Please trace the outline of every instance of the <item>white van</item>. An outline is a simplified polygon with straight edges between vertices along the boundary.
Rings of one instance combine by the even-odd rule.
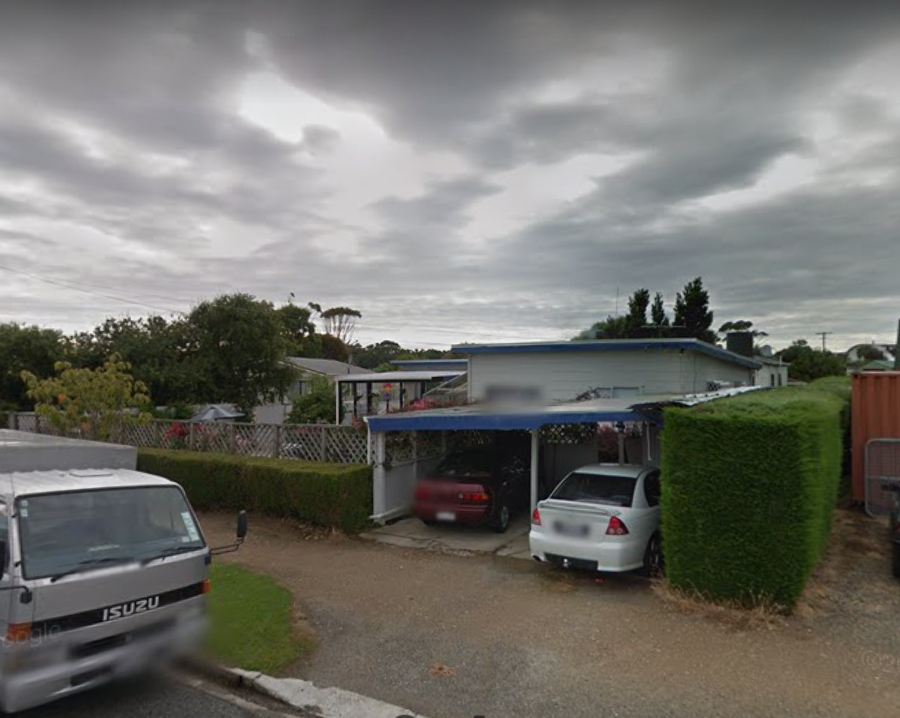
[[[195,650],[205,632],[205,602],[210,586],[207,576],[211,553],[182,488],[166,479],[126,468],[46,468],[47,463],[94,463],[127,464],[130,448],[0,431],[0,710],[17,712],[75,693]],[[246,534],[246,513],[239,516],[237,543],[223,550],[235,550]]]

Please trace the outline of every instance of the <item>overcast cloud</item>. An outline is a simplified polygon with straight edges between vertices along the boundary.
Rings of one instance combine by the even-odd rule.
[[[0,31],[0,319],[80,330],[111,316],[180,312],[220,292],[246,291],[280,304],[289,297],[361,309],[361,342],[390,338],[415,347],[472,341],[568,338],[614,310],[635,287],[664,292],[669,306],[684,283],[701,274],[712,296],[717,321],[750,318],[779,345],[826,330],[835,349],[872,338],[891,342],[900,310],[900,82],[900,6],[895,2],[744,3],[740,10],[713,2],[435,2],[188,0],[181,2],[22,2],[6,7]]]

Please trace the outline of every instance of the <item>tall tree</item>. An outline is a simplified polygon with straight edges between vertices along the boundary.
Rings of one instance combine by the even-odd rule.
[[[0,324],[0,409],[25,410],[30,409],[33,404],[27,396],[27,387],[21,376],[21,371],[26,370],[45,378],[53,373],[55,363],[63,354],[64,344],[62,335],[59,331],[32,326],[24,326],[16,324]]]
[[[288,346],[288,351],[291,355],[302,356],[311,356],[310,351],[314,345],[312,339],[316,332],[316,327],[311,318],[312,314],[310,308],[298,306],[290,302],[275,310],[283,326],[284,333]]]
[[[648,324],[647,317],[647,313],[650,302],[650,291],[644,287],[635,291],[628,301],[628,305],[629,311],[627,317],[629,328],[633,331],[641,330]]]
[[[355,331],[356,325],[356,320],[362,317],[362,313],[349,307],[332,307],[320,313],[324,323],[326,333],[336,337],[344,344],[349,344]]]
[[[654,297],[651,309],[651,316],[652,324],[657,327],[665,327],[669,326],[669,321],[664,308],[664,303],[662,294],[657,292]]]
[[[273,305],[246,294],[231,294],[201,303],[193,309],[188,318],[188,323],[197,343],[197,366],[204,375],[208,386],[204,387],[205,401],[221,401],[233,403],[249,417],[256,405],[282,397],[293,380],[293,370],[285,361],[288,347],[282,322]]]
[[[709,308],[709,294],[703,287],[702,278],[698,277],[685,285],[683,292],[677,294],[674,315],[674,324],[679,327],[684,327],[687,335],[714,344],[718,337],[710,328],[713,321],[713,313]]]

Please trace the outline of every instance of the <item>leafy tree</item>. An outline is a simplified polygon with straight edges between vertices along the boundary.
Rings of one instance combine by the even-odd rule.
[[[648,324],[647,317],[647,313],[650,302],[650,291],[644,287],[635,291],[628,301],[628,305],[629,311],[627,316],[627,320],[629,327],[632,331],[642,329]]]
[[[610,315],[604,321],[598,322],[588,329],[584,331],[574,339],[578,340],[609,339],[621,339],[630,337],[632,329],[628,316],[614,317]]]
[[[667,327],[670,323],[668,318],[666,315],[664,307],[663,297],[661,293],[657,292],[654,297],[653,303],[651,309],[651,316],[652,324],[657,327]]]
[[[886,356],[882,350],[876,346],[869,345],[860,347],[857,351],[857,356],[861,363],[867,363],[873,361],[878,361],[885,360]]]
[[[168,405],[188,402],[204,392],[204,381],[195,364],[196,344],[184,319],[167,320],[159,315],[146,318],[108,319],[92,331],[76,334],[70,342],[68,357],[74,366],[86,368],[100,367],[111,355],[117,355],[130,364],[135,379],[144,383],[155,400],[161,404]]]
[[[748,332],[755,338],[768,336],[767,332],[753,329],[753,322],[748,320],[739,320],[735,321],[730,321],[722,324],[718,330],[719,334],[726,334],[734,332]]]
[[[717,336],[710,328],[713,321],[713,313],[709,308],[709,293],[703,288],[702,277],[697,277],[686,285],[681,293],[677,294],[674,315],[674,325],[684,327],[687,335],[711,343],[715,343]]]
[[[358,366],[368,369],[373,369],[383,364],[387,364],[405,351],[397,342],[386,340],[363,347],[355,344],[352,348],[353,363]]]
[[[142,382],[135,380],[129,372],[131,366],[114,355],[101,367],[95,369],[77,368],[66,362],[57,362],[55,366],[57,376],[41,379],[29,371],[21,371],[21,378],[28,388],[28,396],[35,401],[35,412],[48,418],[53,426],[67,433],[78,429],[84,435],[102,439],[108,439],[116,425],[122,422],[143,420],[150,417],[144,413],[134,416],[126,410],[149,405],[150,399]]]
[[[294,399],[292,408],[287,418],[288,423],[306,424],[311,423],[334,423],[335,417],[335,392],[334,385],[324,376],[314,376],[308,383],[308,389],[306,393]]]
[[[249,417],[257,404],[282,397],[292,382],[294,371],[285,361],[288,347],[281,319],[270,302],[258,300],[247,294],[224,295],[200,304],[192,310],[187,321],[196,343],[196,368],[203,374],[202,401],[220,401],[233,403]]]
[[[24,326],[16,324],[0,324],[0,409],[26,410],[32,407],[27,395],[27,387],[21,377],[21,371],[26,370],[40,376],[46,377],[53,373],[55,362],[63,355],[64,345],[62,334],[58,330],[46,329],[35,326]]]
[[[362,313],[353,308],[340,306],[323,310],[320,304],[311,302],[307,305],[323,319],[325,333],[337,337],[343,344],[348,344],[351,340],[356,327],[356,320],[362,317]]]
[[[313,339],[316,333],[316,327],[311,318],[312,314],[310,308],[298,306],[290,302],[275,310],[282,324],[289,354],[293,356],[313,356],[310,351],[320,350],[320,346]]]
[[[349,360],[349,349],[347,345],[336,336],[329,334],[319,335],[321,350],[319,356],[323,358],[346,362]]]
[[[812,348],[803,338],[792,342],[791,346],[775,354],[789,364],[788,369],[789,377],[796,380],[808,382],[826,376],[842,376],[846,374],[846,363],[843,356],[819,350]]]

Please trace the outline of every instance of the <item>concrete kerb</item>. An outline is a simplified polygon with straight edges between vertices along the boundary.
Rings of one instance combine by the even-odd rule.
[[[325,718],[427,718],[420,714],[349,691],[333,687],[321,688],[308,681],[291,678],[276,678],[259,672],[227,667],[216,664],[203,662],[193,662],[192,667],[209,677],[234,686],[250,689],[295,708]]]

